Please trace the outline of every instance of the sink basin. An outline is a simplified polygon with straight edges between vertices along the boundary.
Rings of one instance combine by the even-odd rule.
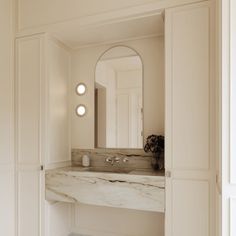
[[[98,167],[88,167],[83,169],[86,171],[97,172],[113,173],[125,173],[127,174],[131,172],[133,170],[122,169],[114,168],[110,167],[112,168]]]

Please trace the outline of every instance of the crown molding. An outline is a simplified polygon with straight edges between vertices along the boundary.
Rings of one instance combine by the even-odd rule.
[[[100,43],[96,43],[86,44],[76,47],[70,47],[71,49],[77,51],[75,50],[80,50],[86,48],[98,47],[100,46],[111,45],[123,43],[131,41],[140,40],[151,38],[163,37],[163,34],[150,34],[152,35],[148,35],[136,37],[123,38],[118,40],[113,40],[105,41]]]
[[[162,14],[164,9],[176,6],[194,3],[197,2],[201,2],[204,0],[167,0],[163,1],[157,1],[132,7],[116,10],[106,12],[87,16],[83,16],[76,18],[60,21],[55,22],[47,24],[23,28],[20,23],[19,10],[18,12],[17,37],[21,37],[41,32],[47,32],[49,33],[58,32],[69,26],[78,29],[83,29],[94,28],[100,27],[104,25],[118,23],[130,20],[137,19],[144,17],[153,16],[153,15]]]

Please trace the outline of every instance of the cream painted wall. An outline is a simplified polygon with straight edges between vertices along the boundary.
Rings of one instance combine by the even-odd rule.
[[[164,213],[159,213],[149,212],[115,208],[92,206],[80,204],[76,206],[75,216],[75,225],[73,231],[79,233],[83,235],[110,236],[164,236]]]
[[[97,60],[107,50],[115,44],[88,48],[85,48],[72,52],[72,90],[72,137],[72,148],[94,148],[94,77]],[[144,138],[153,133],[160,134],[164,134],[164,41],[163,37],[152,37],[154,38],[143,39],[125,42],[118,44],[131,47],[139,53],[143,61],[144,67]],[[75,107],[81,103],[86,105],[88,109],[88,114],[84,117],[80,118],[75,115]],[[74,91],[75,86],[80,82],[84,82],[87,86],[88,90],[84,96],[77,96]]]
[[[55,165],[63,165],[71,159],[70,134],[70,96],[69,92],[70,84],[70,51],[62,44],[58,41],[50,38],[46,40],[47,48],[47,70],[48,92],[48,125],[47,129],[48,135],[48,153],[45,165],[49,168]],[[45,201],[45,236],[62,236],[69,235],[72,222],[72,208],[71,204],[61,202],[55,203]]]
[[[70,234],[71,232],[72,224],[72,220],[73,218],[72,213],[74,213],[72,205],[68,203],[58,202],[46,202],[45,205],[45,234],[42,235],[49,236],[66,236]]]
[[[14,182],[15,175],[14,174],[14,158],[13,135],[13,71],[13,36],[14,31],[13,18],[13,2],[10,0],[0,0],[0,189],[2,190],[0,196],[0,235],[13,236],[15,232],[15,215]]]
[[[46,164],[50,164],[64,161],[68,161],[71,159],[70,154],[70,117],[69,100],[70,96],[69,92],[70,84],[70,52],[65,47],[55,40],[48,40],[48,46],[47,50],[48,54],[48,78],[49,106],[49,128],[48,126],[49,141],[50,143],[48,156]]]
[[[11,1],[7,0],[0,0],[0,33],[1,37],[0,38],[0,74],[0,84],[1,82],[0,91],[0,113],[1,111],[0,120],[0,128],[1,132],[0,141],[0,164],[8,164],[13,163],[13,155],[11,155],[10,144],[11,146],[11,131],[12,131],[11,127],[12,123],[11,124],[12,118],[12,107],[13,109],[12,102],[13,82],[12,78],[13,74],[12,69],[13,69],[12,58],[12,45],[13,41],[12,34],[13,33],[12,24]]]

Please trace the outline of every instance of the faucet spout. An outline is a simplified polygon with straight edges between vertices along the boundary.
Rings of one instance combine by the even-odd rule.
[[[105,160],[106,163],[108,163],[113,166],[114,164],[114,159],[111,157],[107,157]]]
[[[106,163],[110,163],[111,167],[112,166],[116,163],[119,163],[120,162],[120,158],[118,157],[107,157],[105,160]]]

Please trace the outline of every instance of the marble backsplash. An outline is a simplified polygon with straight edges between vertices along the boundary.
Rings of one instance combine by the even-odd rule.
[[[102,167],[108,167],[112,166],[110,164],[105,162],[106,157],[119,157],[121,161],[119,163],[115,163],[113,167],[129,168],[148,169],[152,169],[151,164],[152,154],[150,153],[146,153],[141,149],[108,149],[98,148],[96,149],[72,149],[72,166],[81,166],[82,164],[82,159],[83,155],[87,155],[91,158],[90,159],[91,166]],[[125,158],[128,158],[128,162],[124,163],[122,160]]]

